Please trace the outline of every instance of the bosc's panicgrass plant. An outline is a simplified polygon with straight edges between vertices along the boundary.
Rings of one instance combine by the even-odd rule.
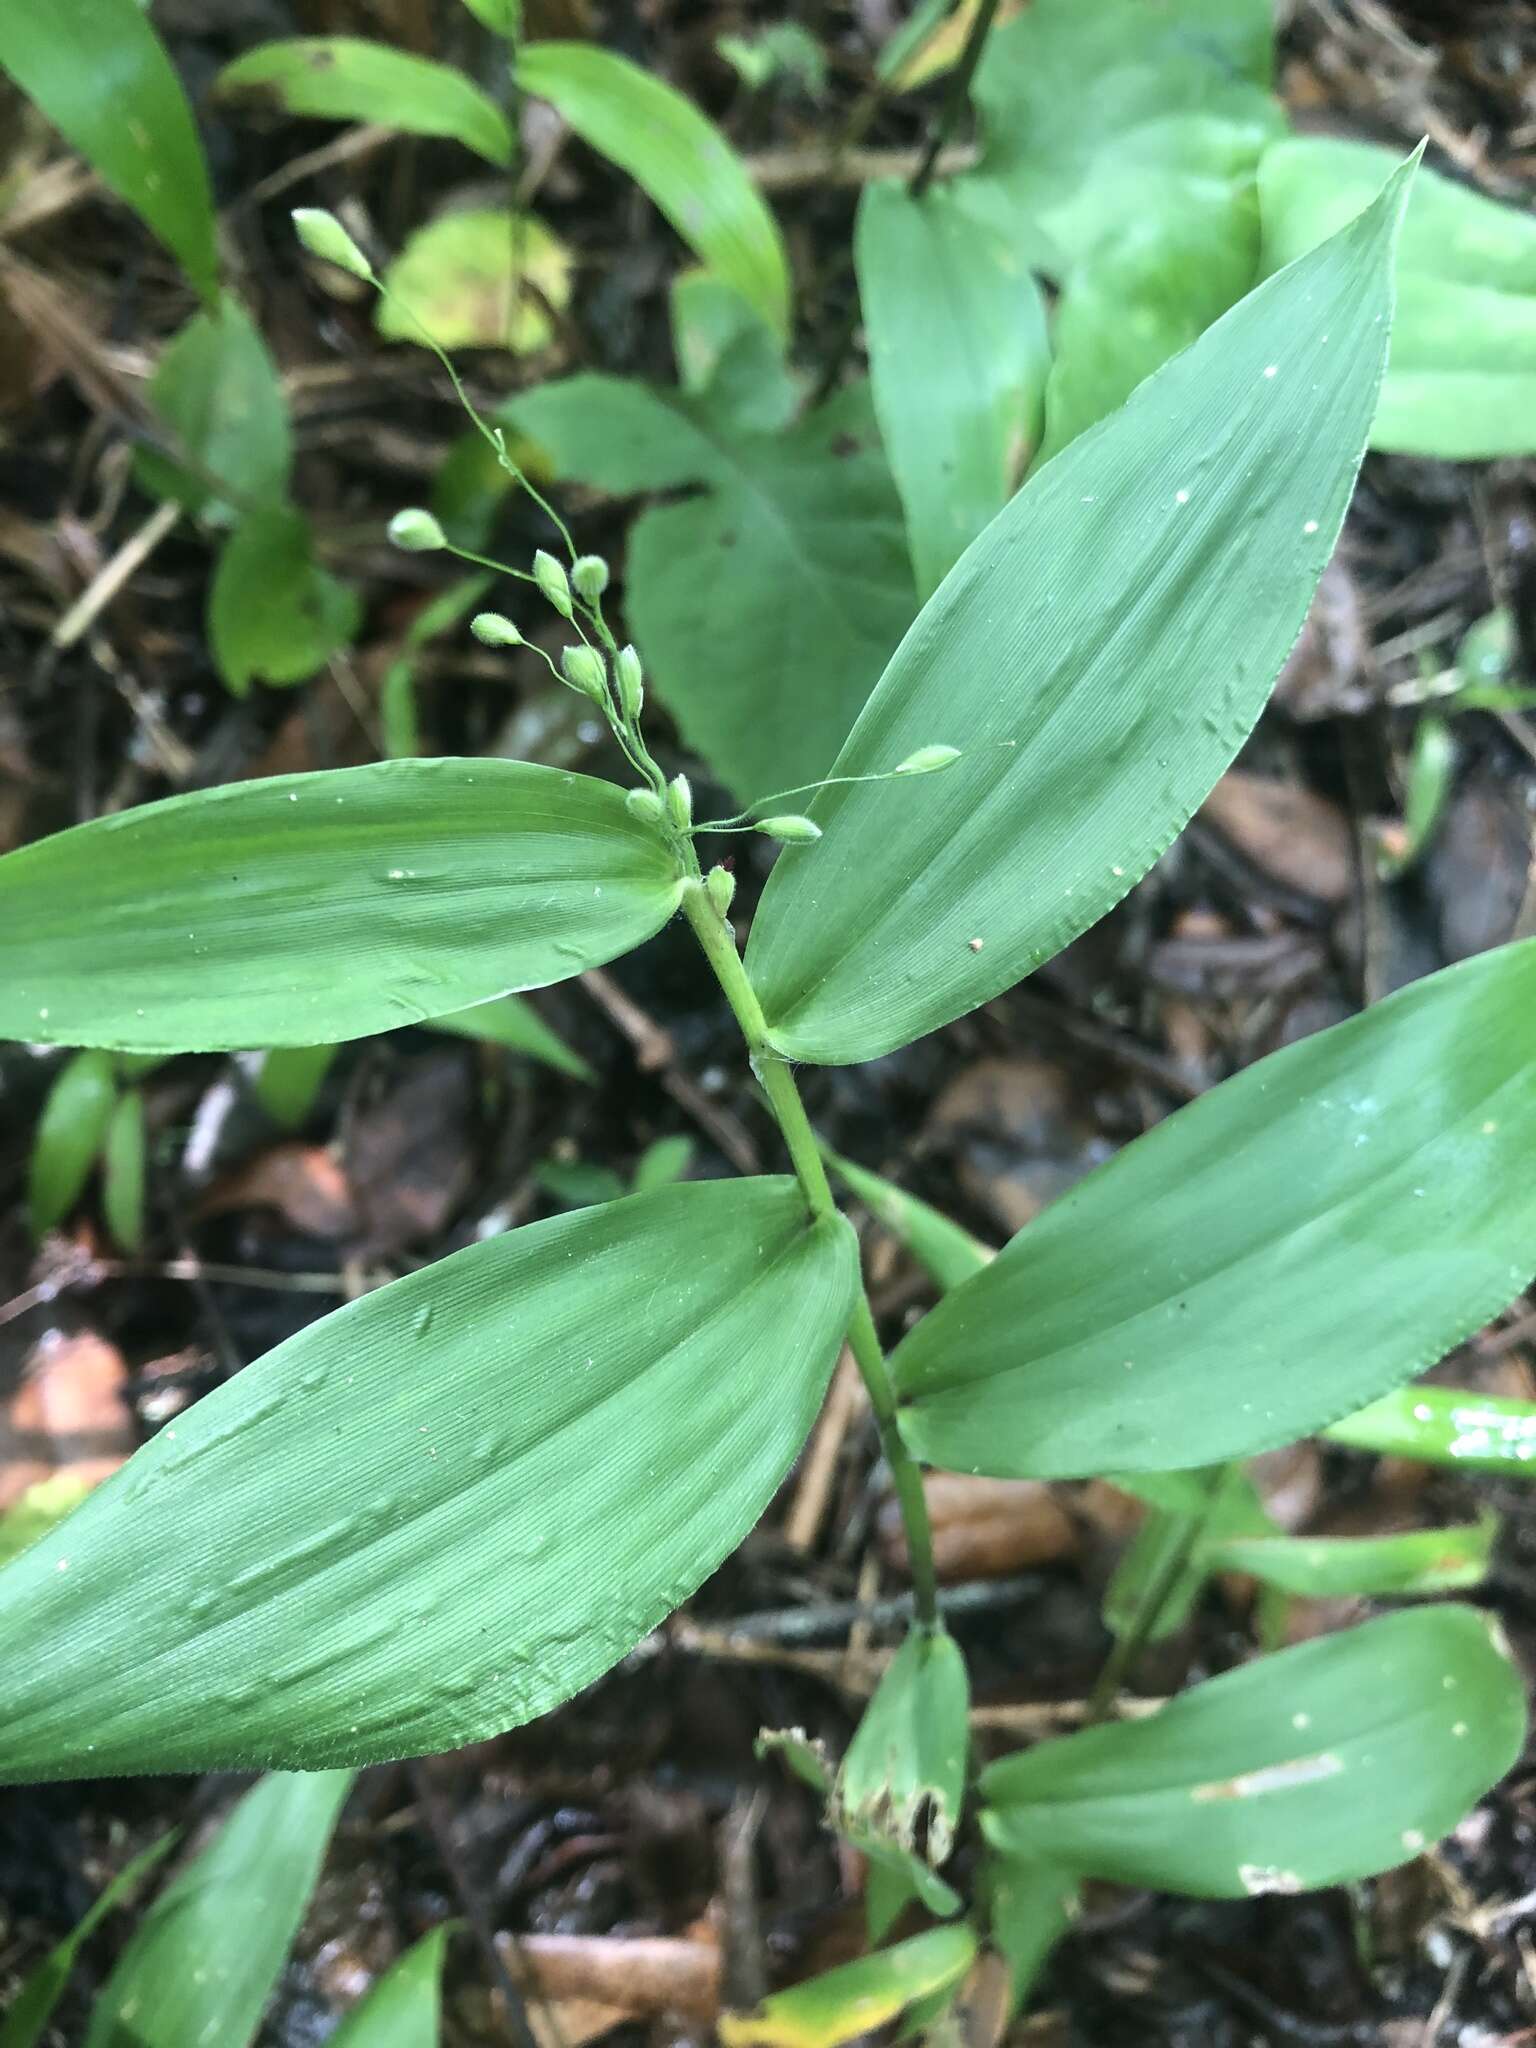
[[[570,629],[556,673],[600,712],[633,772],[631,787],[511,760],[407,760],[199,792],[77,828],[0,860],[1,1029],[18,1037],[132,1053],[314,1045],[435,1016],[601,964],[685,917],[731,1009],[782,1137],[790,1174],[667,1187],[512,1231],[404,1278],[310,1326],[167,1427],[83,1506],[0,1574],[0,1771],[13,1778],[225,1767],[333,1768],[454,1746],[529,1720],[604,1673],[696,1588],[760,1517],[804,1442],[845,1339],[867,1388],[913,1561],[914,1622],[837,1770],[793,1735],[779,1745],[871,1861],[870,1928],[878,1938],[909,1900],[949,1923],[873,1957],[847,1995],[925,2011],[951,1992],[986,1934],[1025,1984],[1085,1876],[1222,1896],[1334,1883],[1401,1862],[1453,1823],[1511,1762],[1524,1724],[1520,1685],[1477,1612],[1457,1604],[1401,1611],[1198,1685],[1150,1720],[1097,1726],[970,1774],[965,1666],[939,1612],[921,1466],[1201,1490],[1209,1469],[1312,1432],[1401,1385],[1507,1301],[1528,1278],[1536,1201],[1525,1166],[1536,1131],[1529,1039],[1536,945],[1515,945],[1458,966],[1237,1076],[1138,1141],[966,1278],[886,1356],[795,1076],[797,1065],[871,1060],[994,997],[1104,914],[1169,844],[1256,721],[1341,528],[1383,373],[1405,167],[1358,220],[1258,290],[1026,485],[945,576],[887,668],[824,785],[720,822],[785,841],[741,949],[727,871],[701,866],[690,788],[647,745],[642,660],[608,624],[605,564],[567,545],[519,572]],[[940,1872],[976,1796],[984,1878],[969,1904]],[[312,248],[372,276],[334,222],[303,221]],[[403,546],[440,545],[430,514],[395,521]],[[478,637],[516,647],[522,629],[487,610]]]

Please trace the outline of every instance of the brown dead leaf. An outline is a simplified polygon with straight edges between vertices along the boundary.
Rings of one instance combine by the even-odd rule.
[[[1047,1483],[1035,1480],[1010,1480],[940,1472],[924,1473],[924,1491],[933,1528],[936,1572],[942,1581],[1000,1577],[1074,1553],[1078,1546],[1076,1527]],[[882,1552],[894,1569],[907,1570],[907,1549],[898,1505],[892,1497],[881,1506],[878,1523]]]
[[[1036,1057],[982,1059],[969,1066],[937,1098],[924,1133],[954,1149],[958,1178],[970,1197],[993,1211],[1009,1232],[1015,1232],[1114,1150],[1082,1108],[1065,1069]]]
[[[1221,778],[1202,806],[1200,815],[1257,870],[1288,889],[1330,905],[1341,903],[1348,897],[1353,881],[1353,845],[1348,821],[1334,805],[1302,787],[1232,770]]]
[[[441,1041],[388,1077],[388,1091],[350,1110],[344,1121],[341,1144],[347,1179],[354,1193],[362,1236],[370,1252],[387,1254],[438,1235],[464,1196],[472,1175],[478,1098],[473,1051],[457,1042]]]
[[[705,1938],[633,1937],[531,1933],[516,1939],[498,1936],[513,1981],[532,1997],[556,2002],[561,2008],[572,2002],[617,2013],[621,2018],[669,2012],[711,2022],[719,2010],[721,1958],[717,1943]],[[588,2014],[589,2023],[597,2023],[601,2014]],[[609,2019],[600,2030],[617,2023]]]
[[[11,1507],[33,1485],[64,1474],[86,1486],[97,1484],[124,1463],[134,1448],[132,1418],[125,1396],[126,1370],[121,1353],[97,1333],[85,1331],[69,1335],[55,1330],[41,1339],[23,1366],[20,1383],[0,1417],[0,1513]]]
[[[359,1224],[351,1186],[339,1162],[327,1148],[286,1141],[270,1148],[241,1169],[216,1183],[199,1203],[197,1215],[205,1217],[251,1208],[275,1208],[294,1228],[305,1235],[334,1242],[356,1238]]]

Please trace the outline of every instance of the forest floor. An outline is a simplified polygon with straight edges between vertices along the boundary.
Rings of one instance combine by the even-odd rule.
[[[1402,818],[1421,685],[1495,602],[1514,611],[1524,674],[1536,677],[1536,464],[1449,465],[1373,456],[1310,626],[1237,773],[1117,912],[1023,986],[935,1036],[867,1067],[807,1073],[809,1110],[832,1144],[1000,1242],[1094,1163],[1236,1068],[1442,964],[1528,930],[1536,725],[1516,711],[1457,719],[1455,780],[1427,853],[1398,881],[1378,879],[1381,822]],[[409,1940],[449,1914],[469,1923],[449,1959],[444,2035],[451,2048],[516,2039],[515,2004],[544,2044],[708,2039],[711,2012],[857,1952],[860,1872],[820,1828],[812,1795],[753,1758],[759,1728],[801,1726],[840,1749],[890,1642],[907,1580],[866,1408],[843,1371],[808,1454],[742,1552],[603,1682],[540,1722],[466,1751],[364,1773],[261,2039],[265,2048],[304,2048]],[[149,1077],[152,1230],[141,1257],[114,1250],[89,1199],[39,1249],[27,1233],[26,1163],[53,1061],[0,1046],[0,1504],[38,1473],[118,1459],[226,1375],[363,1286],[575,1199],[667,1137],[686,1138],[694,1176],[779,1166],[729,1018],[681,931],[538,998],[540,1011],[594,1070],[586,1083],[472,1043],[406,1030],[347,1049],[298,1132],[266,1121],[228,1059],[176,1059]],[[295,402],[304,502],[372,601],[364,649],[301,690],[227,696],[210,671],[201,625],[208,554],[187,526],[155,535],[138,569],[65,646],[55,629],[146,519],[127,475],[142,370],[186,309],[151,245],[90,191],[49,172],[0,317],[0,848],[171,788],[374,757],[381,681],[434,573],[384,547],[385,519],[421,490],[460,425],[426,356],[382,346],[348,305],[320,302],[286,252],[286,207],[364,193],[386,239],[397,241],[463,163],[439,143],[360,146],[296,177],[295,159],[336,137],[307,123],[235,123],[209,111],[205,126],[226,220]],[[1010,2038],[1048,2048],[1423,2048],[1536,2042],[1536,1778],[1521,1768],[1435,1852],[1353,1891],[1216,1904],[1097,1889]],[[938,1481],[932,1494],[953,1621],[975,1673],[978,1743],[999,1748],[1078,1717],[1107,1651],[1100,1596],[1128,1532],[1126,1501],[1106,1487]],[[1287,10],[1281,89],[1304,126],[1409,145],[1427,131],[1439,161],[1503,198],[1536,195],[1536,8],[1319,0]],[[70,1927],[109,1875],[166,1825],[196,1826],[228,1807],[230,1779],[69,1782],[0,1793],[0,1991]],[[817,176],[828,113],[745,104],[712,46],[733,11],[644,0],[611,33],[710,106],[745,151],[775,157],[773,197],[807,288],[806,364],[836,353],[851,309],[851,190]],[[1263,1462],[1271,1507],[1293,1529],[1354,1533],[1498,1513],[1504,1530],[1481,1601],[1536,1670],[1536,1504],[1520,1483],[1375,1459],[1312,1442]],[[651,210],[581,154],[549,165],[541,201],[580,256],[578,298],[540,372],[586,366],[663,375],[669,242]],[[566,693],[511,689],[486,652],[450,634],[420,664],[424,747],[619,769]],[[256,40],[300,30],[383,34],[451,55],[429,0],[165,0],[155,14],[193,88]],[[1238,1587],[1219,1590],[1136,1674],[1150,1694],[1234,1664],[1252,1647],[1250,1603]],[[1536,1305],[1520,1301],[1438,1370],[1450,1384],[1536,1396]],[[844,0],[828,30],[844,114],[889,23],[886,0]],[[864,1234],[879,1321],[892,1337],[929,1297],[920,1271],[871,1224]],[[518,1992],[519,1936],[568,1936],[543,1999]],[[126,1922],[93,1945],[60,2020],[70,2042]],[[621,557],[617,508],[570,498],[580,544]],[[884,114],[864,146],[908,151],[921,140],[923,107]],[[39,141],[14,99],[0,98],[0,171]],[[498,544],[518,560],[547,538],[527,508],[509,507]],[[588,0],[539,0],[542,33],[584,28]],[[1337,1625],[1351,1610],[1298,1602],[1294,1633]],[[747,915],[767,864],[747,841],[739,901]]]

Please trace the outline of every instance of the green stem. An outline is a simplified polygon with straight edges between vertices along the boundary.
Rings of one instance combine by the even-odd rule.
[[[738,953],[732,933],[696,874],[684,885],[683,908],[746,1039],[753,1068],[778,1123],[811,1216],[819,1220],[838,1214],[818,1144],[790,1067],[770,1045],[765,1015]],[[898,1428],[896,1396],[862,1282],[846,1339],[866,1389],[903,1520],[909,1554],[916,1622],[929,1631],[940,1626],[930,1522],[919,1469],[907,1448]]]

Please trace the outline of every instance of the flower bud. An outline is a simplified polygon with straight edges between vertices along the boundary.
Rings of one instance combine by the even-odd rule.
[[[573,563],[570,578],[580,596],[589,603],[595,603],[609,585],[609,568],[605,559],[595,554],[581,555]]]
[[[814,842],[822,836],[820,827],[807,817],[796,814],[784,814],[756,821],[755,830],[786,844],[805,844]]]
[[[446,546],[446,536],[440,523],[430,512],[417,506],[398,511],[389,522],[388,537],[396,547],[413,552],[440,550]]]
[[[642,665],[634,647],[626,644],[618,653],[615,663],[615,671],[621,708],[625,718],[632,723],[639,717],[644,701]]]
[[[674,826],[681,831],[687,831],[692,825],[692,799],[691,788],[686,776],[679,772],[670,782],[667,789],[667,810]]]
[[[664,809],[662,802],[651,789],[637,787],[629,790],[625,797],[625,805],[632,816],[648,824],[658,823],[663,819]]]
[[[538,586],[554,608],[566,619],[572,618],[573,606],[569,582],[563,566],[547,551],[540,549],[534,554],[533,573]]]
[[[374,281],[374,270],[354,240],[334,214],[326,210],[304,208],[292,210],[291,217],[298,238],[309,253],[363,280]]]
[[[514,623],[501,614],[482,611],[471,619],[470,630],[479,641],[490,647],[514,647],[524,644],[524,636]]]
[[[598,702],[606,699],[606,666],[602,656],[589,645],[567,645],[561,652],[560,662],[562,671],[567,681],[577,690]]]
[[[953,746],[942,744],[933,744],[918,749],[899,763],[893,773],[899,775],[912,775],[936,772],[947,767],[960,758],[961,750]]]
[[[733,874],[722,866],[717,865],[711,869],[706,877],[706,887],[711,901],[721,917],[726,917],[733,901],[736,888],[736,880]]]

